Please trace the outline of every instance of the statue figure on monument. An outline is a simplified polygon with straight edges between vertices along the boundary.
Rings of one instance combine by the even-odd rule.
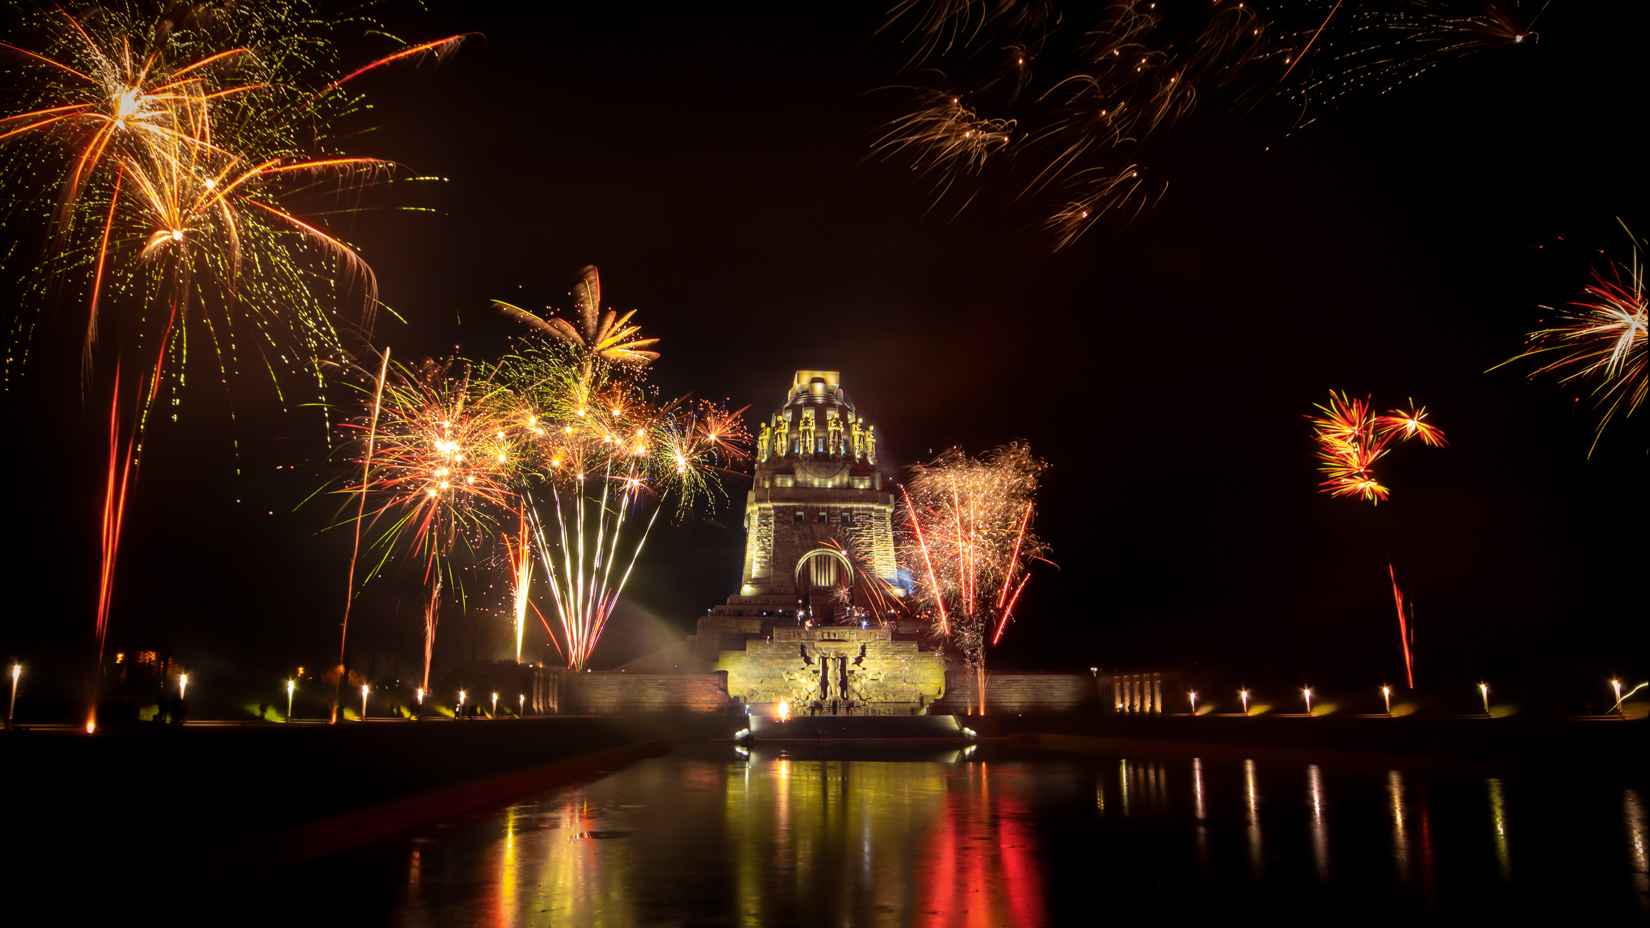
[[[806,455],[810,455],[814,452],[815,444],[815,426],[813,409],[803,410],[803,417],[799,429],[799,452]]]
[[[828,451],[833,457],[842,454],[842,423],[835,410],[827,410],[828,439]]]
[[[785,457],[789,452],[788,437],[789,418],[782,414],[778,417],[775,445],[775,457]]]
[[[875,426],[871,425],[867,431],[866,435],[867,461],[872,464],[876,464],[876,443]]]
[[[862,417],[856,417],[851,425],[852,453],[856,461],[864,459],[864,421]]]
[[[769,443],[771,435],[770,427],[766,422],[762,426],[757,443],[758,449],[758,462],[766,461],[768,457],[770,449]]]

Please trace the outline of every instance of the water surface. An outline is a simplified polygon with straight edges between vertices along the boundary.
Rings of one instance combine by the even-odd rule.
[[[543,793],[499,810],[450,821],[285,873],[281,900],[263,913],[282,923],[324,909],[334,925],[915,925],[954,926],[1089,924],[1116,918],[1276,916],[1282,920],[1449,924],[1546,917],[1642,922],[1648,918],[1645,799],[1641,791],[1586,780],[1509,780],[1334,769],[1314,765],[1011,753],[1008,749],[802,752],[703,745],[642,762],[590,782]]]

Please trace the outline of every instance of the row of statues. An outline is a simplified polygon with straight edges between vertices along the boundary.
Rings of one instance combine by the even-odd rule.
[[[821,453],[831,456],[851,455],[854,460],[876,464],[876,441],[875,426],[866,426],[862,417],[855,417],[850,421],[846,444],[842,419],[835,410],[827,410],[825,429],[826,433],[823,451],[819,449],[814,410],[805,408],[797,428],[797,440],[794,449],[790,443],[790,419],[781,413],[772,426],[766,423],[762,426],[758,440],[758,461],[766,461],[769,456],[783,457],[791,453],[806,455]]]

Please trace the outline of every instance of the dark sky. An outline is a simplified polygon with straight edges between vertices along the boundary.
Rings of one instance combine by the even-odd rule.
[[[402,358],[447,352],[496,357],[513,331],[485,301],[563,306],[577,267],[599,264],[606,299],[662,340],[653,378],[664,394],[726,398],[758,419],[779,404],[795,368],[833,368],[881,436],[890,473],[956,442],[975,452],[1020,437],[1051,463],[1036,524],[1059,568],[1041,567],[996,662],[1030,669],[1194,663],[1253,680],[1393,681],[1400,670],[1387,561],[1416,601],[1422,680],[1444,687],[1509,678],[1574,689],[1645,672],[1646,416],[1613,426],[1589,460],[1594,413],[1549,381],[1525,382],[1526,365],[1484,373],[1517,352],[1539,309],[1577,296],[1592,266],[1631,254],[1617,219],[1648,229],[1640,122],[1643,18],[1630,4],[1554,2],[1540,22],[1541,43],[1450,61],[1384,95],[1352,96],[1305,131],[1286,133],[1287,105],[1265,105],[1240,119],[1215,102],[1155,142],[1152,172],[1169,187],[1157,206],[1126,225],[1103,225],[1057,254],[1012,180],[991,185],[963,212],[900,164],[867,157],[881,125],[901,113],[904,49],[877,30],[879,11],[735,4],[647,7],[433,3],[429,12],[390,15],[391,30],[414,42],[464,30],[483,33],[441,67],[371,77],[372,129],[345,144],[446,182],[406,187],[396,198],[434,211],[359,214],[348,227],[405,325],[381,319],[375,337]],[[194,663],[277,677],[294,664],[324,661],[342,603],[348,538],[325,527],[336,503],[301,501],[330,475],[320,415],[294,386],[283,409],[254,377],[234,382],[231,406],[210,372],[191,381],[177,420],[154,425],[127,527],[110,646],[169,648]],[[103,415],[74,403],[78,369],[43,346],[7,388],[14,537],[3,657],[73,653],[92,639]],[[651,539],[605,655],[621,661],[736,590],[742,484],[717,514]],[[1307,414],[1333,387],[1394,407],[1414,396],[1449,435],[1448,449],[1400,446],[1380,470],[1394,496],[1381,506],[1318,495]],[[397,646],[411,662],[420,628],[411,586],[383,580],[361,599],[359,659],[382,677]],[[455,613],[444,620],[443,657],[487,650],[487,637]],[[76,318],[47,312],[42,345]],[[498,602],[477,578],[476,615]]]

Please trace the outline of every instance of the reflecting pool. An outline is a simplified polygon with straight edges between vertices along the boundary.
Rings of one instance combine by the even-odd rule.
[[[1356,923],[1420,918],[1429,924],[1586,915],[1638,923],[1649,918],[1645,796],[1638,790],[1574,780],[1484,779],[1289,764],[1018,753],[988,745],[964,751],[913,749],[784,751],[701,744],[487,813],[451,821],[279,874],[280,899],[259,911],[272,922],[292,923],[326,913],[326,923],[354,925],[906,925],[959,926],[1092,924],[1112,918],[1265,915]]]

